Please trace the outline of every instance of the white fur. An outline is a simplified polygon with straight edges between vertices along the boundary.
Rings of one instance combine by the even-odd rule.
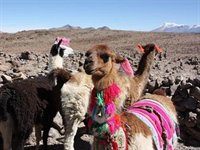
[[[49,72],[53,70],[54,69],[59,68],[63,68],[63,58],[59,55],[57,55],[52,57],[52,56],[50,53],[49,60],[49,65],[48,66]]]
[[[84,81],[84,72],[82,78],[83,79],[82,81],[78,83],[76,82],[72,82],[68,81],[68,82],[64,84],[61,90],[61,96],[62,110],[62,114],[64,122],[65,131],[64,148],[66,150],[74,150],[74,138],[77,132],[77,130],[80,124],[84,119],[86,114],[89,102],[90,94],[92,88],[89,84],[89,87]],[[85,76],[87,76],[86,73]]]
[[[152,136],[148,136],[146,137],[140,133],[136,133],[138,134],[135,134],[135,137],[131,137],[129,140],[128,149],[133,150],[154,150],[153,143],[153,141]]]
[[[6,114],[8,115],[8,119],[5,121],[1,121],[0,124],[0,132],[2,136],[3,142],[3,150],[11,150],[11,146],[12,136],[14,126],[14,122],[10,114]]]
[[[64,57],[68,57],[70,54],[74,54],[74,52],[72,48],[65,46],[64,55]],[[59,46],[62,47],[62,46],[63,45]]]

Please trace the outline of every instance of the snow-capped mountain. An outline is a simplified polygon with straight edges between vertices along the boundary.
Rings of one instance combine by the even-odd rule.
[[[189,32],[196,33],[200,33],[200,25],[194,25],[192,26],[180,24],[172,23],[164,23],[163,25],[151,31],[154,32],[180,32],[178,33],[183,32]]]

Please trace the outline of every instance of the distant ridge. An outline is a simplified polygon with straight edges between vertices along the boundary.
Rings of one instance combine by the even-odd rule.
[[[151,31],[152,32],[172,32],[183,33],[187,32],[185,33],[200,33],[200,25],[195,25],[191,26],[182,24],[170,23],[164,23],[164,24],[157,28]]]
[[[79,26],[73,26],[68,24],[66,25],[65,25],[61,27],[54,28],[50,28],[50,30],[55,30],[64,29],[68,30],[69,29],[87,29],[92,30],[96,29],[105,30],[110,30],[110,28],[106,26],[98,27],[99,28],[89,27],[83,28]]]

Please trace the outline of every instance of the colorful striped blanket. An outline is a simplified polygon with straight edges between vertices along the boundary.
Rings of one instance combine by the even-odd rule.
[[[157,149],[158,150],[173,150],[173,144],[176,138],[177,138],[176,129],[176,124],[170,116],[167,110],[158,102],[154,100],[148,99],[143,99],[133,104],[127,111],[135,115],[145,123],[148,125],[152,133],[154,142]]]

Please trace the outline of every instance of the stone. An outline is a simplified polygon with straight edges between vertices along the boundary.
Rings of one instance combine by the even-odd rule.
[[[1,75],[1,77],[3,81],[2,83],[4,84],[8,82],[12,82],[12,78],[10,76],[3,74],[5,75]]]
[[[188,98],[188,99],[184,101],[184,104],[185,108],[191,110],[195,110],[197,105],[197,103],[196,99],[195,99],[191,97]]]
[[[185,125],[190,128],[190,127],[194,127],[196,125],[197,121],[197,114],[193,113],[194,112],[189,112],[188,116],[187,116],[185,121]]]
[[[198,86],[194,87],[190,89],[190,93],[189,94],[196,99],[200,100],[200,87],[196,87]]]

